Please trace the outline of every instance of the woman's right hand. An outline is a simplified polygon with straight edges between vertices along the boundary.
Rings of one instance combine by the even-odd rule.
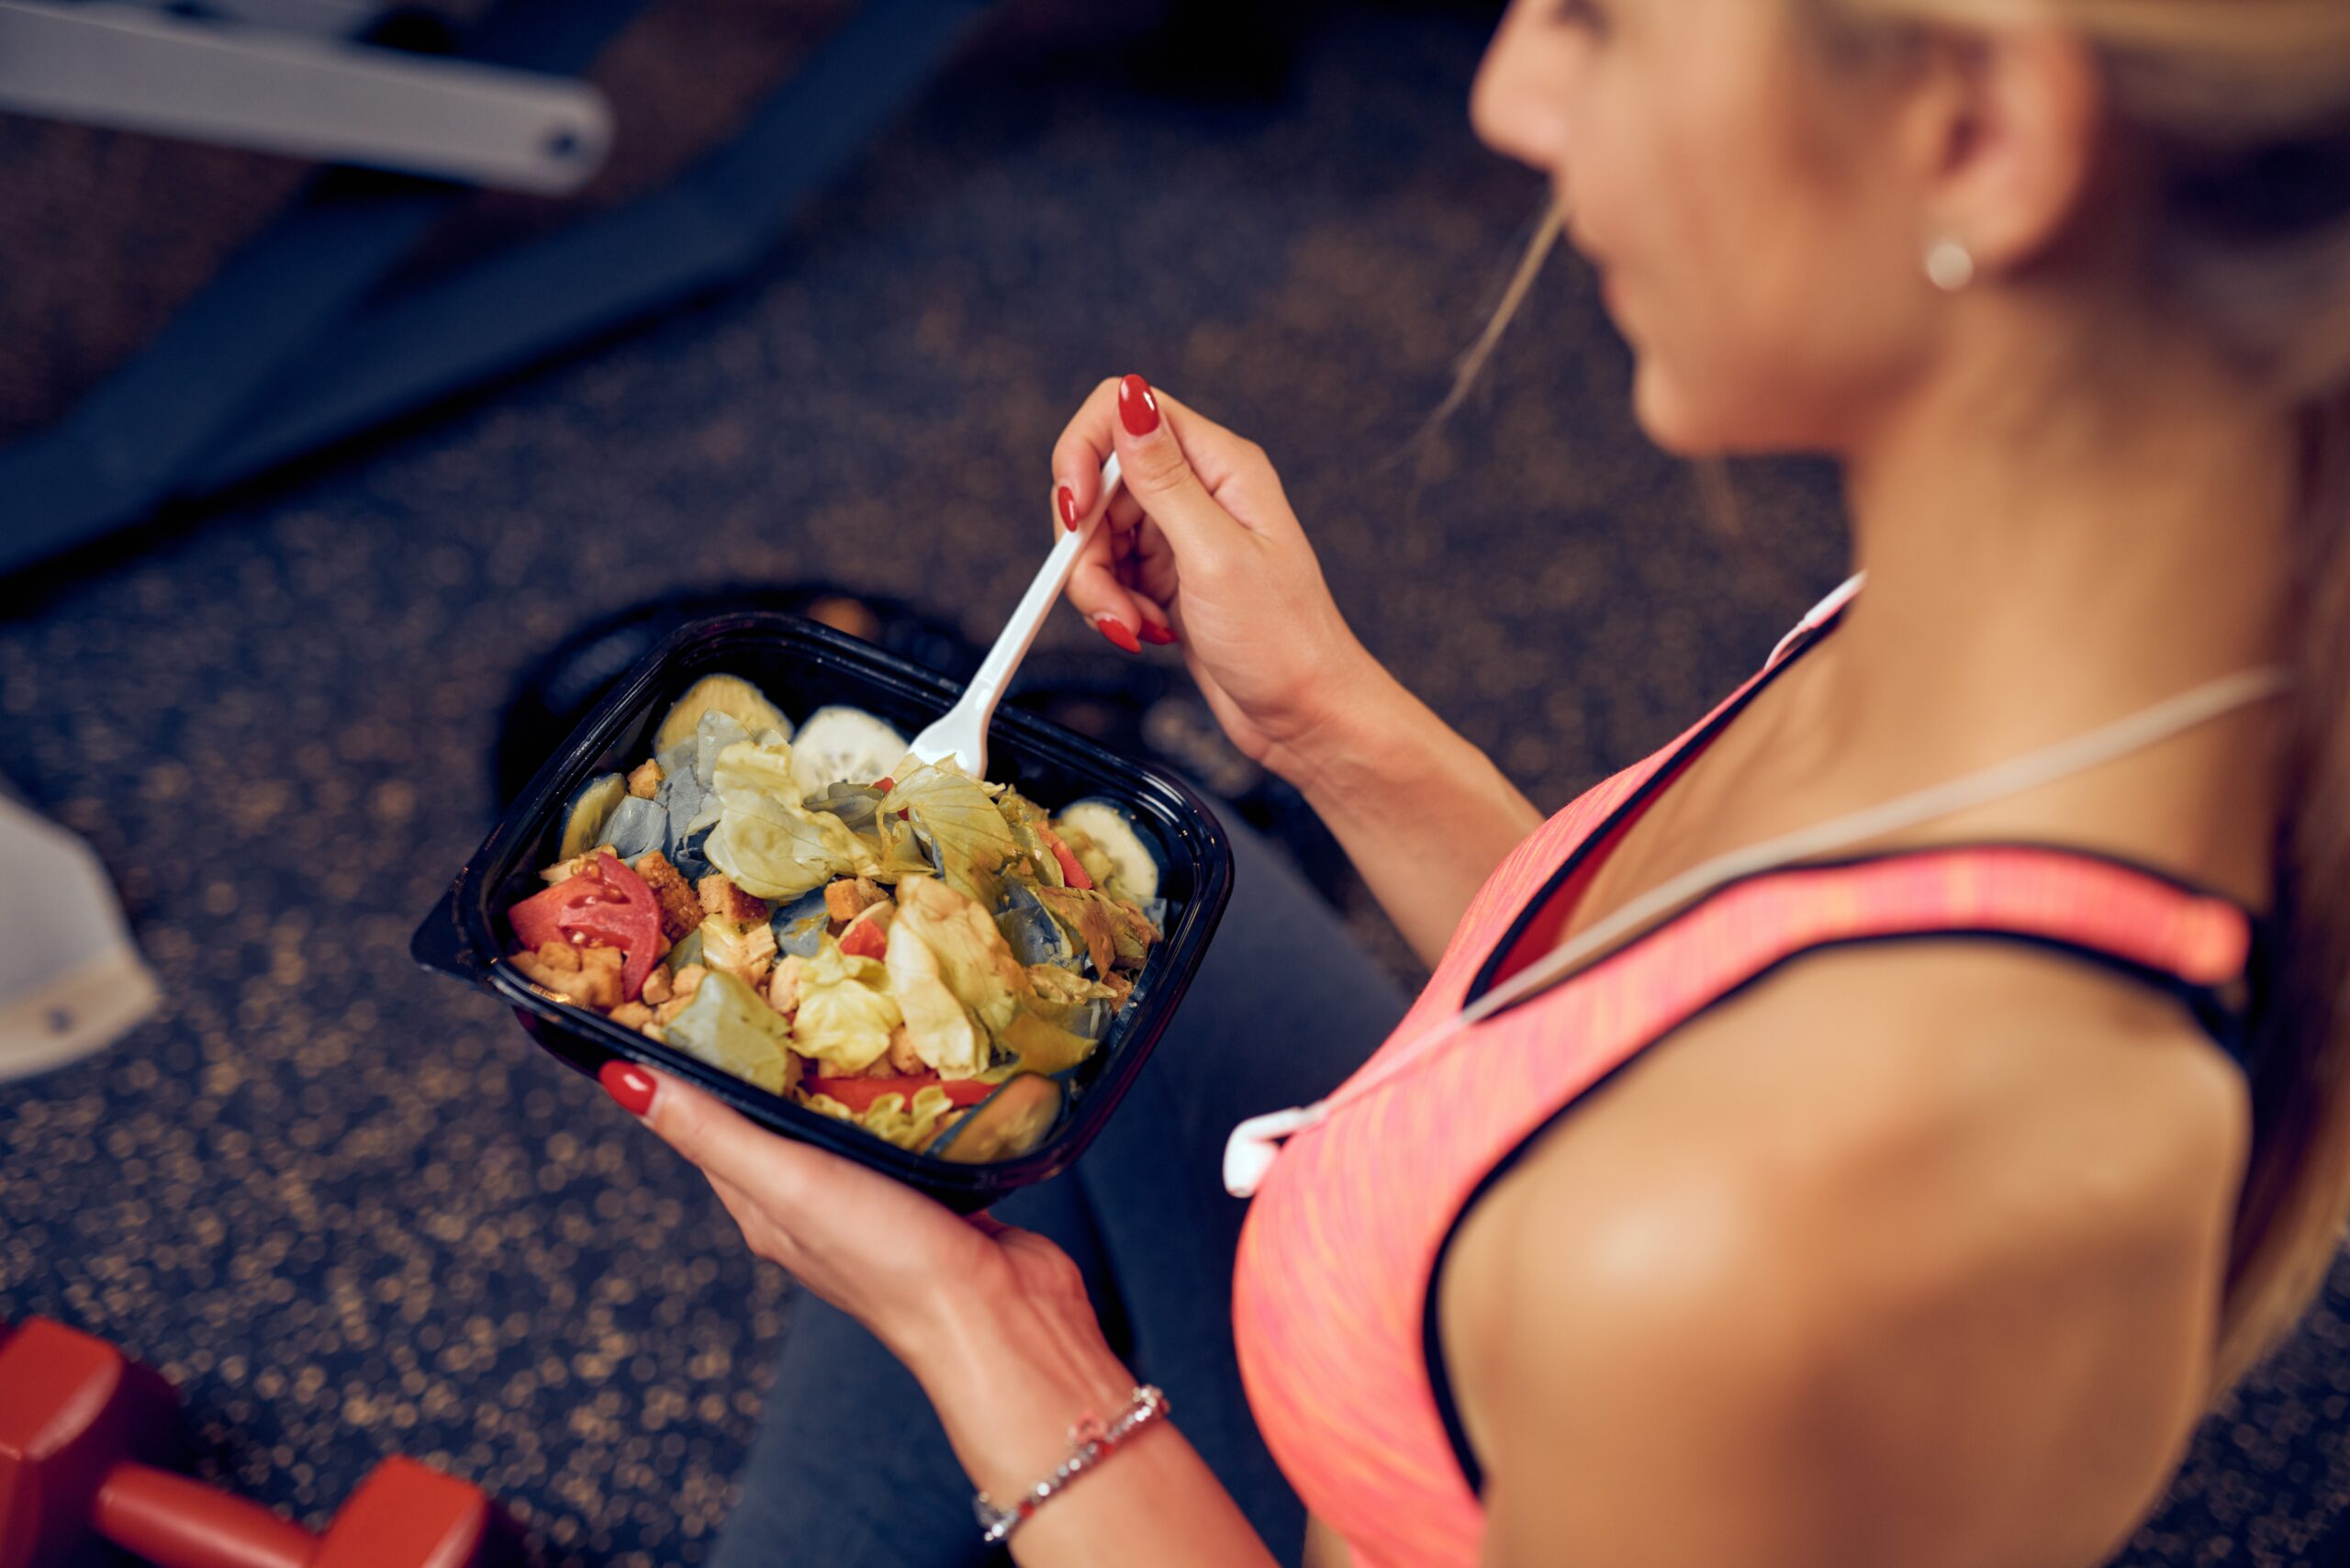
[[[1103,382],[1084,403],[1055,445],[1053,507],[1058,527],[1074,526],[1100,506],[1100,465],[1115,451],[1124,478],[1104,526],[1088,543],[1068,585],[1069,599],[1105,637],[1132,653],[1138,641],[1177,642],[1202,692],[1233,743],[1250,758],[1304,787],[1316,767],[1315,742],[1382,674],[1337,610],[1313,551],[1264,451],[1132,375]]]

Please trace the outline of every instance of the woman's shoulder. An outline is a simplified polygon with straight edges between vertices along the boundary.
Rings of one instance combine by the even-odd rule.
[[[2087,1562],[2154,1496],[2200,1407],[2247,1116],[2236,1070],[2169,1001],[2060,958],[1990,945],[1949,942],[1816,954],[1684,1029],[1550,1136],[1494,1193],[1484,1272],[1486,1343],[1466,1359],[1511,1372],[1481,1379],[1497,1498],[1509,1495],[1508,1471],[1562,1440],[1599,1468],[1698,1450],[1746,1472],[1748,1539],[1786,1534],[1790,1562],[1830,1539],[1846,1547],[1897,1521],[1948,1517],[1950,1562],[1998,1560],[2000,1540],[2030,1541],[2035,1560],[2072,1530]],[[1653,1495],[1658,1477],[1624,1473],[1617,1495]],[[1916,1541],[1886,1542],[1879,1560],[1919,1561]]]

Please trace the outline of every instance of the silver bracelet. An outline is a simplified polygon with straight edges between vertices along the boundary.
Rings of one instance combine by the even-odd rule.
[[[1169,1407],[1166,1395],[1154,1385],[1136,1386],[1127,1405],[1105,1426],[1099,1417],[1088,1412],[1069,1431],[1070,1455],[1045,1480],[1036,1484],[1008,1507],[997,1506],[984,1491],[975,1495],[974,1510],[986,1545],[999,1544],[1046,1503],[1082,1473],[1101,1463],[1138,1432],[1166,1415]]]

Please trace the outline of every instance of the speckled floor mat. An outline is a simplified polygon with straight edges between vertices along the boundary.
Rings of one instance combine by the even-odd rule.
[[[1548,277],[1483,391],[1435,446],[1412,439],[1505,273],[1538,188],[1473,146],[1462,109],[1480,27],[1391,10],[1345,14],[1307,47],[1292,93],[1275,106],[1191,106],[1104,79],[1098,60],[964,69],[870,155],[751,284],[494,395],[57,572],[0,588],[0,770],[106,857],[167,992],[162,1017],[103,1058],[0,1092],[0,1316],[48,1313],[117,1340],[173,1378],[193,1409],[203,1473],[317,1523],[383,1453],[411,1452],[493,1489],[554,1563],[699,1562],[759,1412],[766,1357],[792,1307],[787,1280],[749,1259],[708,1191],[479,997],[409,967],[408,934],[488,822],[496,718],[516,673],[576,624],[663,592],[817,576],[933,605],[983,637],[1014,600],[1046,540],[1046,453],[1064,417],[1098,376],[1136,368],[1269,445],[1369,641],[1544,802],[1659,744],[1744,673],[1836,571],[1839,542],[1826,476],[1801,465],[1740,469],[1741,532],[1709,526],[1689,476],[1638,442],[1622,410],[1626,362],[1571,263]],[[2202,1439],[2172,1500],[2124,1562],[2312,1563],[2350,1493],[2348,1273],[2304,1337]],[[1067,617],[1049,645],[1118,657]],[[1409,962],[1371,913],[1354,923],[1401,969]]]

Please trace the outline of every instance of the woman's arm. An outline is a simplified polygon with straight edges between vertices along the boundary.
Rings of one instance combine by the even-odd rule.
[[[1176,642],[1215,717],[1243,753],[1303,788],[1416,951],[1433,964],[1483,879],[1539,818],[1487,759],[1417,700],[1363,648],[1335,605],[1308,540],[1264,451],[1132,375],[1102,384],[1072,420],[1054,450],[1056,518],[1066,523],[1090,517],[1101,504],[1100,465],[1114,452],[1125,484],[1069,583],[1071,602],[1114,643]]]
[[[1361,678],[1300,756],[1290,775],[1346,850],[1354,865],[1414,950],[1433,967],[1476,893],[1501,859],[1541,824],[1541,814],[1494,764],[1367,655]]]
[[[1108,1420],[1127,1403],[1135,1383],[1102,1338],[1077,1266],[1046,1238],[980,1217],[965,1221],[930,1199],[874,1170],[760,1129],[718,1101],[675,1079],[614,1061],[600,1075],[609,1093],[703,1171],[755,1252],[784,1267],[806,1288],[856,1317],[923,1383],[974,1486],[1006,1501],[1046,1477],[1069,1455],[1069,1430],[1088,1414]],[[1016,1530],[1010,1543],[1024,1564],[1119,1563],[1158,1568],[1262,1568],[1273,1562],[1244,1516],[1170,1420],[1144,1428]],[[1170,1417],[1180,1420],[1184,1391],[1169,1389]]]
[[[956,1452],[977,1489],[1005,1504],[1050,1473],[1069,1454],[1069,1429],[1084,1414],[1109,1419],[1127,1403],[1135,1381],[1103,1340],[1073,1266],[1060,1286],[1009,1302],[962,1298],[907,1360],[936,1407]],[[1237,1505],[1180,1431],[1181,1392],[1169,1390],[1170,1416],[1136,1434],[1101,1464],[1074,1480],[1010,1537],[1012,1553],[1027,1568],[1090,1568],[1108,1562],[1140,1568],[1269,1567],[1274,1561]]]

